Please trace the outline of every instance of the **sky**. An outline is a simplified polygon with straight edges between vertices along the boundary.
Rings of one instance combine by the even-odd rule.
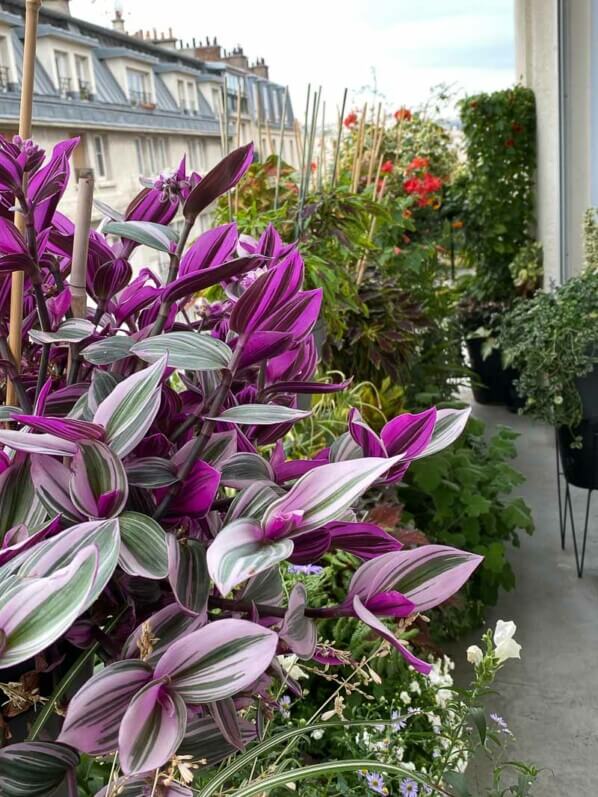
[[[303,0],[291,3],[278,0],[209,0],[116,0],[123,8],[127,31],[131,33],[141,28],[162,31],[172,27],[175,35],[186,40],[217,36],[219,42],[229,49],[241,44],[249,58],[264,57],[269,65],[271,79],[289,87],[296,115],[301,116],[304,110],[307,84],[321,86],[329,109],[339,104],[345,87],[349,89],[349,104],[356,107],[376,95],[391,108],[403,106],[414,107],[425,103],[433,86],[444,83],[463,93],[496,90],[515,82],[513,18],[513,0],[330,0]],[[71,0],[71,9],[74,16],[108,26],[114,14],[115,0]]]

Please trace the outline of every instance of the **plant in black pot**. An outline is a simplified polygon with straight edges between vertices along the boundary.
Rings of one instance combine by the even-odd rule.
[[[572,278],[549,293],[539,292],[530,300],[517,302],[503,318],[499,334],[499,343],[507,363],[517,369],[516,389],[524,401],[523,411],[554,426],[558,431],[563,469],[569,482],[577,487],[597,489],[598,483],[598,271],[587,269],[580,275]]]
[[[470,270],[461,283],[463,297],[459,307],[459,316],[475,376],[474,391],[477,400],[483,403],[510,403],[513,373],[504,373],[496,335],[501,315],[508,310],[518,296],[530,295],[539,286],[541,258],[532,237],[536,156],[535,134],[536,120],[534,95],[530,89],[515,85],[512,89],[468,97],[460,105],[467,158],[461,189],[463,203],[464,241],[462,249],[462,264]]]

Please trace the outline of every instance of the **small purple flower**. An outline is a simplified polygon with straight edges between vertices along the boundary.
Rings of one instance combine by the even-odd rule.
[[[501,716],[496,713],[491,713],[490,717],[496,724],[499,728],[500,732],[511,735],[511,733],[505,720]]]
[[[178,171],[171,171],[167,170],[160,173],[158,177],[153,181],[151,181],[149,186],[161,192],[159,196],[163,202],[175,200],[183,195],[184,189],[189,188],[190,184],[188,180],[182,179]]]
[[[376,793],[383,795],[388,795],[389,793],[388,788],[384,785],[384,781],[383,777],[380,773],[374,772],[368,772],[366,775],[366,780],[368,785],[370,789]]]
[[[391,726],[394,731],[398,731],[403,730],[406,726],[406,719],[402,717],[400,712],[394,710],[391,714],[391,718],[392,724]]]
[[[312,564],[302,565],[297,564],[297,565],[290,564],[288,567],[288,573],[296,575],[319,575],[324,571],[324,567]]]
[[[289,695],[283,695],[278,702],[279,704],[279,710],[283,718],[286,719],[290,718],[290,714],[291,698]]]
[[[417,782],[410,778],[407,778],[402,781],[400,785],[400,792],[403,797],[417,797],[419,792],[419,788]]]

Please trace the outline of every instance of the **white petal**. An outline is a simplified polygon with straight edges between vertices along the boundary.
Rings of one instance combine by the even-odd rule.
[[[483,661],[484,655],[480,647],[476,645],[473,645],[467,648],[466,654],[467,656],[467,661],[477,666]]]
[[[501,663],[511,658],[520,658],[521,645],[517,643],[514,639],[506,639],[495,647],[495,655],[499,663]]]
[[[502,642],[512,638],[516,631],[516,624],[512,621],[497,620],[496,627],[494,633],[494,642],[495,646],[499,646]]]

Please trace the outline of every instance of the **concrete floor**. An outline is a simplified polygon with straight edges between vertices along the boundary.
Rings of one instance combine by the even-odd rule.
[[[521,661],[510,660],[500,674],[491,707],[506,719],[517,740],[510,749],[511,759],[528,761],[544,769],[534,794],[543,797],[578,795],[593,797],[598,794],[598,496],[591,518],[584,578],[577,578],[570,532],[563,552],[560,545],[557,496],[555,486],[554,432],[545,426],[509,413],[504,408],[475,405],[474,413],[492,425],[506,424],[520,432],[516,465],[528,479],[519,491],[533,509],[537,532],[531,537],[523,534],[520,549],[512,551],[510,556],[517,578],[516,590],[501,595],[498,606],[488,611],[488,623],[492,628],[497,619],[514,620],[518,626],[516,638],[523,648]],[[477,634],[454,649],[455,658],[461,658],[457,671],[462,676],[467,666],[462,664],[465,647],[479,638]],[[573,495],[581,526],[584,494],[580,491]]]

